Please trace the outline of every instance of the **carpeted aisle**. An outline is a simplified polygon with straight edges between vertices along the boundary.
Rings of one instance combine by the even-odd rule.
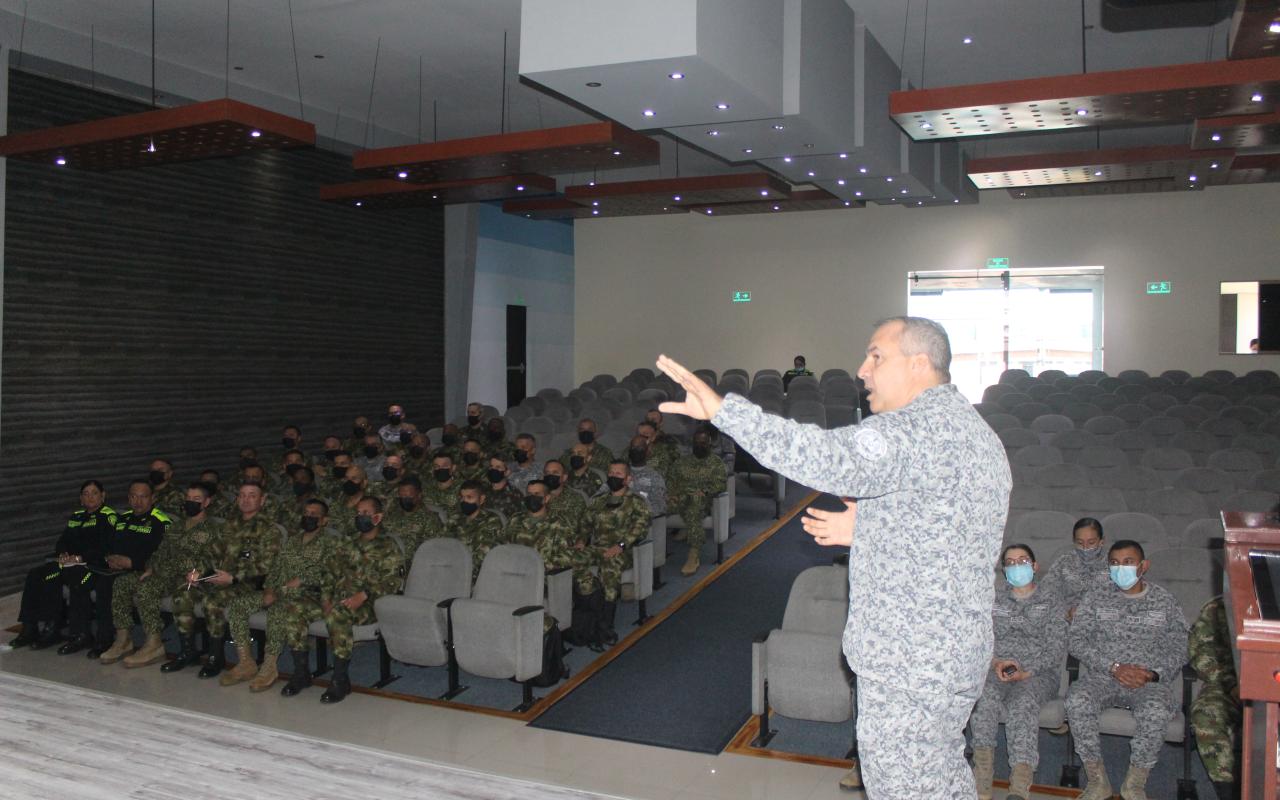
[[[793,578],[807,567],[829,564],[841,549],[818,547],[803,530],[798,514],[678,611],[531,724],[536,727],[712,754],[721,752],[750,714],[751,644],[754,636],[780,625]],[[822,497],[816,505],[829,508],[840,507],[833,497]]]

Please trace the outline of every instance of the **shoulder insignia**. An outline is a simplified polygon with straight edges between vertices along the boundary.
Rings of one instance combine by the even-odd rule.
[[[873,428],[860,427],[853,436],[855,449],[858,455],[866,460],[877,461],[884,457],[888,451],[888,445],[883,435]]]

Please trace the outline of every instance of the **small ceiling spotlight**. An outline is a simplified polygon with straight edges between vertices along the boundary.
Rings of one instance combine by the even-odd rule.
[[[1104,174],[1102,170],[1097,170],[1092,174],[1096,177],[1100,177]]]
[[[678,71],[676,72],[669,73],[668,77],[673,80],[680,80],[685,77],[683,73]]]
[[[65,157],[60,156],[56,158],[55,163],[60,166],[66,165],[67,161]]]
[[[249,135],[253,138],[260,138],[262,135],[261,131],[257,130],[252,130]]]
[[[680,195],[677,195],[673,196],[673,201],[676,202],[680,202],[682,198],[681,197]]]
[[[525,189],[524,185],[518,185],[515,187],[516,191],[521,192],[525,190]]]
[[[815,177],[816,173],[813,171],[808,171],[807,174],[808,177]]]
[[[973,38],[969,36],[965,36],[962,40],[963,45],[969,45],[973,43]]]
[[[788,156],[784,156],[783,160],[784,160],[785,163],[791,163],[792,161],[792,157]]]
[[[358,200],[358,201],[355,202],[355,206],[357,207],[361,207],[363,204],[363,202]]]
[[[707,135],[715,137],[715,136],[719,136],[720,132],[716,129],[712,129],[707,131]]]
[[[775,205],[772,207],[774,211],[778,211],[780,210],[780,206],[776,205]]]
[[[840,153],[838,157],[841,159],[847,159],[848,155],[847,153]]]
[[[645,117],[650,118],[655,116],[655,111],[652,109],[644,109],[641,114]]]
[[[1280,34],[1280,21],[1270,23],[1268,28],[1268,32],[1272,34]]]
[[[723,111],[730,109],[731,106],[729,104],[721,102],[716,104],[716,108]]]
[[[837,179],[836,183],[840,186],[844,186],[846,183],[845,179]]]
[[[784,126],[781,124],[775,124],[772,126],[775,131],[780,131],[784,130]]]
[[[1189,176],[1189,181],[1193,183],[1195,183],[1198,179],[1196,175],[1193,174]]]
[[[860,167],[859,168],[859,173],[862,174],[867,174],[868,170],[866,166],[862,166]]]
[[[405,179],[409,176],[407,171],[401,171],[397,173],[397,177],[400,179]]]
[[[1082,117],[1088,115],[1088,109],[1084,108],[1076,108],[1075,114]]]
[[[593,209],[592,212],[593,215],[599,215],[599,210],[597,209]]]
[[[1255,92],[1255,93],[1251,95],[1251,101],[1255,103],[1260,103],[1264,101],[1264,96],[1260,93]]]
[[[762,196],[766,196],[769,194],[769,190],[765,189],[763,189],[759,191]]]
[[[1217,133],[1211,134],[1211,141],[1216,142],[1221,141],[1221,134]]]
[[[706,214],[709,215],[713,214],[713,210],[709,208],[706,209]]]
[[[854,193],[855,197],[860,197],[864,194],[860,191],[855,191]]]
[[[1217,162],[1212,162],[1210,166],[1211,169],[1218,169],[1219,167],[1219,163]]]
[[[612,153],[613,156],[619,156],[621,155],[621,151],[619,150],[614,150]]]
[[[886,178],[886,182],[892,183],[895,179],[891,176],[887,177]]]
[[[751,154],[753,153],[753,149],[751,148],[745,148],[741,151],[745,154]]]

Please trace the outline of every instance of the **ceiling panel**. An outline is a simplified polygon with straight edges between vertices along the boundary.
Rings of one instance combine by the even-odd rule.
[[[1192,185],[1204,185],[1224,181],[1234,155],[1232,150],[1194,150],[1185,146],[1165,146],[1120,150],[1092,151],[974,159],[968,162],[967,171],[974,183],[981,189],[1015,188],[1064,184],[1085,184],[1170,178]]]
[[[555,178],[533,174],[519,174],[430,184],[420,184],[388,179],[376,179],[320,187],[319,198],[324,201],[366,208],[428,207],[463,203],[482,202],[533,195],[554,194],[556,190]]]

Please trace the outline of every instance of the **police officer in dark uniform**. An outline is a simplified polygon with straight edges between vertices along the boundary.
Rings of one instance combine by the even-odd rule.
[[[118,661],[133,651],[128,630],[116,631],[112,619],[112,591],[115,581],[122,576],[142,574],[149,559],[159,545],[166,529],[171,523],[171,518],[154,506],[154,495],[151,483],[145,480],[131,482],[128,492],[129,513],[117,517],[114,528],[107,539],[104,554],[105,567],[92,583],[96,594],[95,614],[98,622],[96,645],[86,654],[91,658],[108,657],[108,663]]]
[[[42,649],[59,641],[59,624],[63,611],[62,589],[86,583],[91,589],[95,576],[86,565],[91,564],[101,565],[106,542],[115,525],[116,513],[105,502],[104,486],[98,480],[88,480],[80,488],[80,508],[73,513],[53,549],[53,559],[28,572],[21,601],[19,616],[23,631],[9,643],[14,649],[30,645],[34,649]],[[70,640],[58,650],[62,655],[75,652],[91,645],[90,626],[91,609],[88,603],[88,589],[80,594],[73,590],[70,612]]]

